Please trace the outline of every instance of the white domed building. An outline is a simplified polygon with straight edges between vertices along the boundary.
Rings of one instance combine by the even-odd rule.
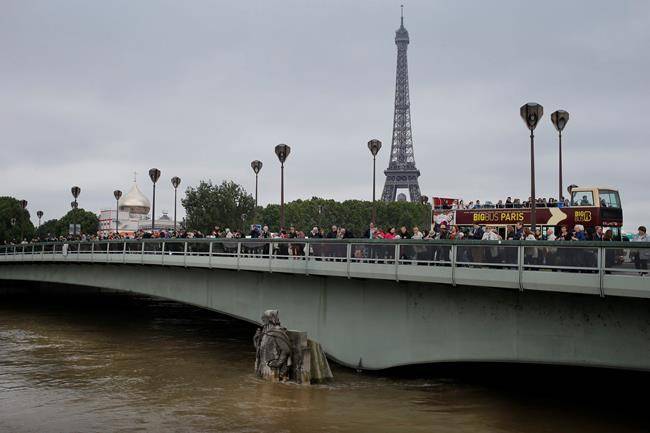
[[[148,218],[149,211],[151,210],[151,204],[149,200],[140,190],[136,183],[134,182],[131,189],[127,194],[122,196],[118,202],[118,207],[121,218],[122,213],[127,213],[130,218],[135,218],[142,219],[143,217]]]
[[[116,215],[116,208],[100,210],[100,234],[105,235],[115,232],[117,219],[117,226],[119,233],[128,236],[133,236],[138,230],[147,231],[151,231],[151,219],[149,215],[151,208],[150,200],[141,192],[135,180],[129,192],[121,197],[117,204],[118,213]],[[154,222],[155,231],[166,230],[173,230],[174,223],[164,210],[162,217]]]

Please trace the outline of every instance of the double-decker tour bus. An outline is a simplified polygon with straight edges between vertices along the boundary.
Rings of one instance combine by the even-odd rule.
[[[569,206],[565,206],[561,203],[555,203],[550,206],[536,206],[536,226],[542,229],[542,234],[549,228],[553,228],[558,233],[561,226],[566,225],[570,232],[576,224],[583,225],[588,233],[592,233],[596,226],[601,226],[605,230],[611,229],[614,239],[620,239],[623,221],[621,204],[619,194],[616,189],[600,187],[571,187]],[[520,222],[527,226],[531,225],[531,208],[518,205],[482,205],[478,208],[466,209],[457,209],[458,199],[434,197],[432,201],[433,209],[433,225],[438,226],[443,222],[449,225],[456,225],[463,230],[476,225],[487,225],[496,227],[501,235],[505,238],[506,227]]]

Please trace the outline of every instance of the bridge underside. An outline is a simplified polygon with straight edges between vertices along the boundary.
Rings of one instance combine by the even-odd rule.
[[[4,264],[0,279],[49,282],[106,288],[155,296],[199,306],[258,323],[262,310],[279,309],[283,324],[289,328],[303,330],[322,344],[329,356],[345,365],[367,369],[378,369],[409,364],[443,362],[527,362],[609,367],[650,370],[650,301],[643,299],[604,297],[576,294],[463,286],[454,287],[446,284],[388,281],[212,269],[94,264]]]

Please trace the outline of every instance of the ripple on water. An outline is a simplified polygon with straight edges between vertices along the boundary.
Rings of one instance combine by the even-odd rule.
[[[490,385],[462,382],[448,376],[434,373],[418,377],[389,373],[360,373],[333,365],[336,380],[332,383],[307,387],[294,384],[273,384],[257,379],[253,373],[252,325],[221,315],[174,303],[137,296],[104,295],[81,299],[39,299],[0,305],[0,431],[139,431],[316,432],[484,432],[627,432],[648,431],[641,414],[626,426],[612,419],[601,407],[585,408],[557,401],[540,401],[530,392],[514,395],[497,390]]]

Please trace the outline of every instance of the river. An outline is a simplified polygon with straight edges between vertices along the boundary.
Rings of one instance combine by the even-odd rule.
[[[499,366],[479,365],[433,366],[367,373],[332,365],[335,381],[329,385],[307,387],[289,384],[271,384],[256,379],[253,373],[252,325],[212,312],[185,305],[134,295],[100,293],[70,296],[0,295],[0,432],[214,431],[229,432],[650,432],[646,397],[634,397],[634,391],[648,392],[648,374],[587,369],[503,365]]]

